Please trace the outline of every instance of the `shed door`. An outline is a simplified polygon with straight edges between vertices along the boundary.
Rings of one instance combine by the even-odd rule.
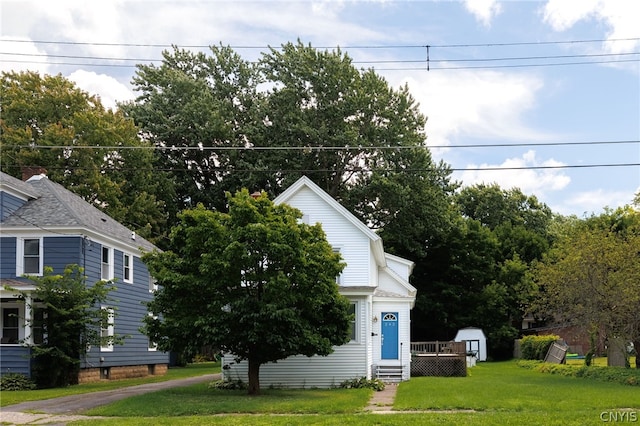
[[[475,353],[475,356],[479,361],[480,357],[480,341],[478,340],[466,340],[467,348],[467,353],[471,352]]]
[[[381,359],[398,359],[398,349],[399,345],[398,334],[398,312],[382,312],[382,318],[381,341],[382,346],[381,351]]]

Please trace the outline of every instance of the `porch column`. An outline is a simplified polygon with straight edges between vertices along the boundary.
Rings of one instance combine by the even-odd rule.
[[[24,340],[26,344],[31,345],[33,344],[32,325],[33,321],[32,300],[30,293],[25,294],[24,321],[24,328],[23,326],[24,334]]]

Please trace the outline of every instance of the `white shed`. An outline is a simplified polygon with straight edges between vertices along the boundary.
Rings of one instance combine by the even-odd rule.
[[[486,337],[482,329],[474,327],[468,327],[459,329],[454,339],[457,342],[466,341],[467,352],[474,352],[478,361],[487,361],[487,354]]]

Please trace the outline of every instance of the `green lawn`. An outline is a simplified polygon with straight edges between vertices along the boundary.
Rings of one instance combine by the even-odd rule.
[[[110,390],[125,387],[143,384],[197,376],[207,374],[220,373],[220,363],[208,362],[204,363],[190,364],[185,367],[170,368],[166,375],[121,380],[105,381],[70,386],[65,388],[45,389],[25,391],[3,391],[0,395],[0,406],[5,406],[28,401],[41,400],[71,395]]]
[[[172,389],[127,399],[91,411],[91,415],[118,416],[118,425],[203,425],[207,424],[244,425],[324,425],[347,424],[370,425],[429,425],[433,424],[458,425],[576,425],[601,424],[613,417],[640,420],[640,387],[546,374],[519,367],[513,362],[481,363],[470,370],[470,376],[465,378],[418,377],[399,386],[394,409],[403,412],[396,414],[371,414],[361,412],[371,391],[357,390],[280,390],[266,389],[261,397],[249,397],[243,393],[208,389],[205,385],[196,385],[180,389]],[[112,419],[73,422],[77,425],[114,424]]]
[[[323,414],[356,413],[362,411],[367,404],[373,391],[369,389],[309,389],[305,390],[295,389],[262,389],[261,395],[249,397],[246,390],[228,390],[208,389],[208,384],[204,383],[186,387],[170,389],[132,397],[90,410],[87,414],[105,416],[123,416],[127,417],[144,416],[179,416],[199,414],[203,415],[233,413],[272,414]]]

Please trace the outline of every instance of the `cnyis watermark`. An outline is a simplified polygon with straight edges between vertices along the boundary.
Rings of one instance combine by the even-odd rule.
[[[623,422],[632,423],[638,422],[640,417],[638,411],[624,410],[613,410],[611,411],[605,411],[601,412],[599,417],[602,422],[613,423],[619,423]]]

